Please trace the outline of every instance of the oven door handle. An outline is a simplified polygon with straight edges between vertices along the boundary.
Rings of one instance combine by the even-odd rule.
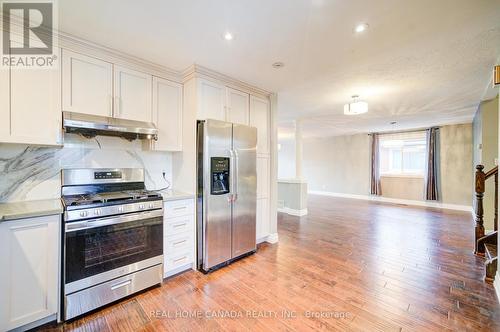
[[[89,229],[106,226],[125,223],[146,219],[159,217],[163,217],[163,209],[157,209],[159,210],[146,211],[142,212],[103,218],[87,220],[78,222],[70,222],[65,225],[65,229],[66,233]]]

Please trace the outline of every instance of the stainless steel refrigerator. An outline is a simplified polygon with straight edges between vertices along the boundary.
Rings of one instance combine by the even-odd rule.
[[[255,252],[256,248],[256,188],[257,184],[256,161],[257,129],[249,126],[214,120],[198,121],[197,132],[197,169],[198,175],[197,234],[198,248],[197,257],[198,269],[204,272],[208,272],[229,263],[234,260]]]

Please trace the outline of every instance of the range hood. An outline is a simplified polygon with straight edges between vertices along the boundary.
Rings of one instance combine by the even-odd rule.
[[[122,137],[128,140],[143,139],[153,139],[157,140],[158,131],[156,127],[153,123],[121,119],[109,117],[70,112],[63,112],[63,127],[66,133],[77,133],[89,138],[95,137],[97,135],[115,136]]]

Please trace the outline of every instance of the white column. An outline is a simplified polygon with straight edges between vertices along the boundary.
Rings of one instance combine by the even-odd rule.
[[[302,122],[299,118],[295,122],[295,153],[296,179],[302,179],[303,175],[302,170],[303,148],[302,137]]]

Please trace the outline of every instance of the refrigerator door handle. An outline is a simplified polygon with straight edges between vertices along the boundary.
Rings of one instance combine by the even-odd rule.
[[[235,148],[233,151],[234,157],[235,155],[234,162],[234,177],[235,179],[233,181],[234,186],[233,187],[234,191],[233,192],[233,201],[236,201],[238,198],[238,192],[239,170],[239,159],[238,152]]]
[[[234,192],[235,177],[234,175],[236,167],[235,164],[235,157],[234,150],[232,149],[229,150],[230,160],[230,192],[228,200],[230,203],[234,201]]]

